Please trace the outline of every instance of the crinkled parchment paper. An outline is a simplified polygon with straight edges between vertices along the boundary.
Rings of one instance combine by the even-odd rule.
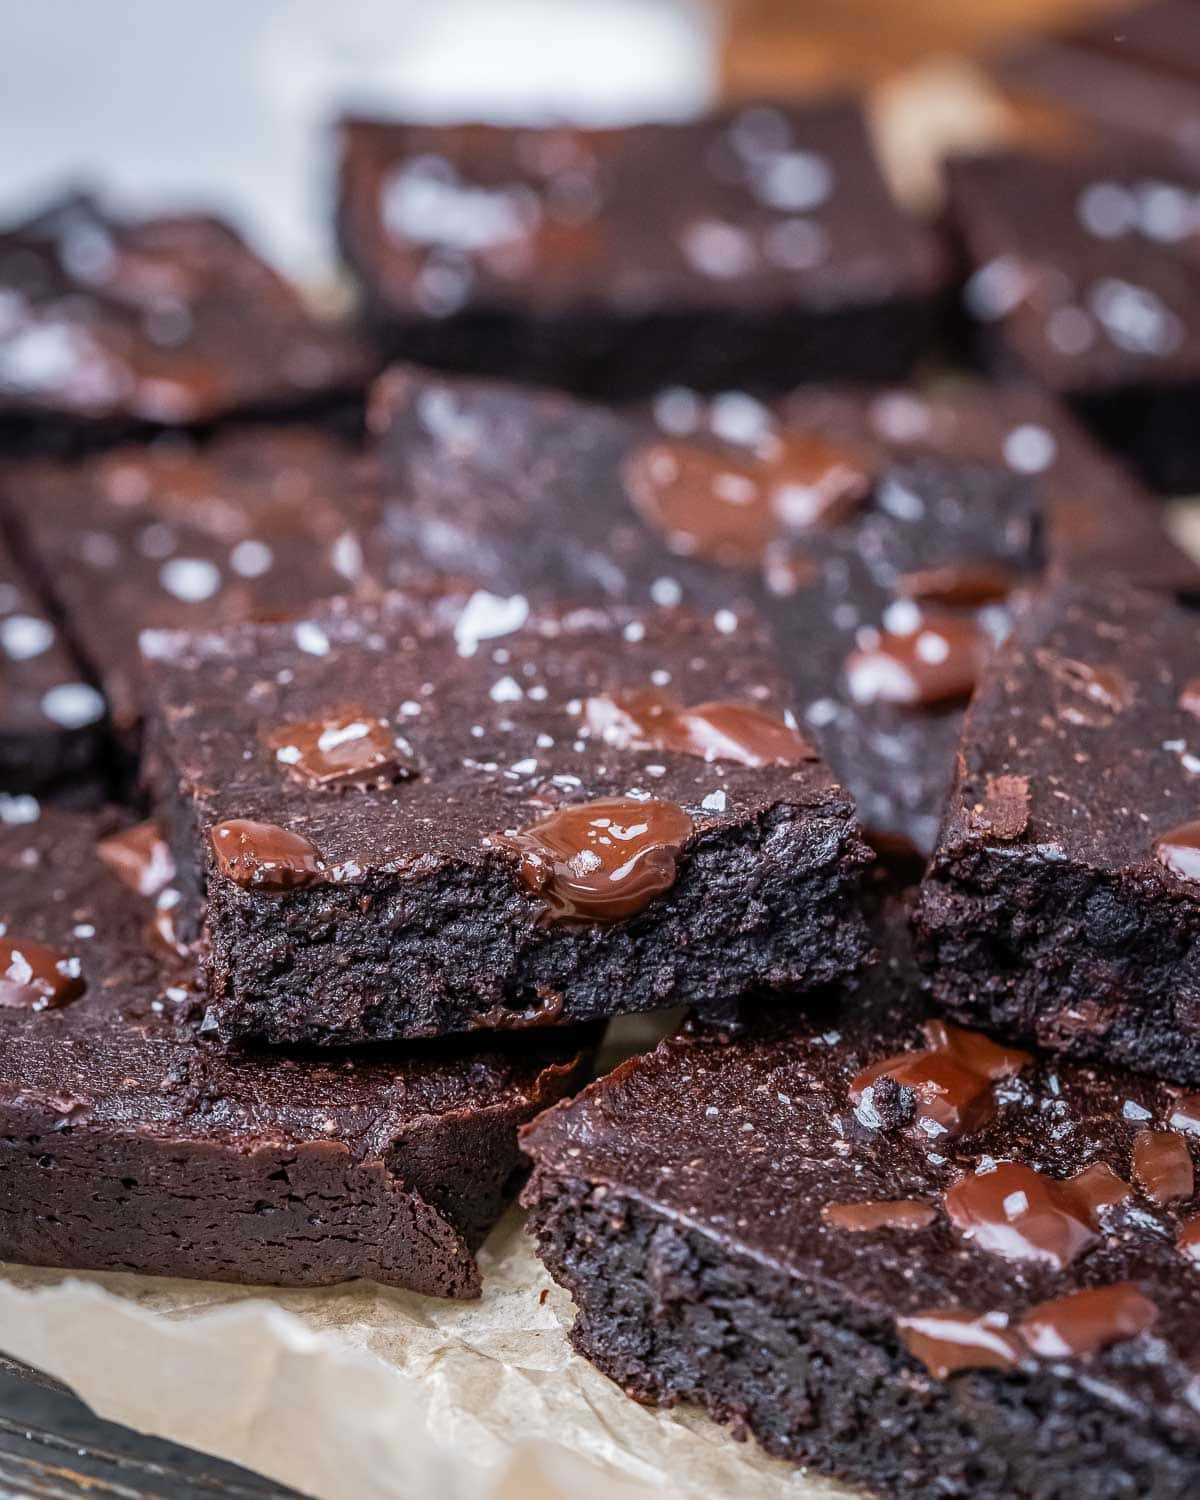
[[[538,1263],[514,1210],[483,1249],[484,1294],[480,1303],[449,1303],[359,1282],[332,1289],[270,1292],[203,1282],[0,1267],[0,1348],[70,1384],[100,1415],[241,1463],[322,1500],[629,1500],[659,1491],[673,1496],[805,1500],[848,1494],[840,1487],[800,1475],[691,1411],[657,1412],[636,1404],[571,1350],[566,1335],[573,1306]]]

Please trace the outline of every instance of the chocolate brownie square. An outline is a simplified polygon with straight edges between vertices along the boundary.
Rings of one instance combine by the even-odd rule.
[[[1107,1058],[1163,1076],[1200,1084],[1200,887],[1192,844],[1200,841],[1200,743],[1196,671],[1200,616],[1168,601],[1119,586],[1064,582],[1031,601],[1012,638],[987,671],[967,717],[956,779],[916,915],[934,998],[952,1017],[1081,1058]]]
[[[101,772],[104,744],[105,702],[63,639],[62,633],[0,537],[0,794],[45,794]]]
[[[90,196],[73,194],[31,220],[0,231],[0,419],[15,426],[18,420],[120,428],[132,424],[196,425],[230,413],[293,408],[361,388],[372,371],[370,353],[343,329],[314,318],[297,293],[221,220],[197,214],[134,220],[118,218]]]
[[[1200,385],[1200,270],[1191,246],[1194,205],[1200,193],[1200,173],[1137,153],[1117,152],[1064,160],[1010,151],[949,164],[950,215],[970,269],[963,305],[982,358],[996,371],[1021,373],[1070,401],[1101,435],[1129,456],[1159,489],[1185,491],[1200,486],[1200,453],[1191,416]]]
[[[808,388],[768,408],[742,391],[705,399],[682,387],[662,392],[647,412],[623,411],[495,383],[440,378],[396,369],[375,387],[370,412],[390,496],[369,558],[377,574],[400,586],[438,571],[470,574],[493,593],[686,603],[725,623],[755,608],[770,621],[811,731],[871,831],[929,852],[949,786],[963,707],[987,643],[1004,631],[1008,588],[1049,565],[1098,577],[1116,572],[1162,588],[1197,586],[1197,567],[1167,542],[1156,507],[1135,481],[1095,448],[1061,409],[1036,393],[962,383],[934,392]],[[940,629],[942,661],[914,659],[922,624]]]
[[[205,901],[213,1014],[226,1034],[284,1042],[342,1043],[586,1020],[684,1002],[721,1014],[752,991],[809,991],[854,969],[867,947],[857,900],[858,874],[868,858],[847,799],[791,718],[783,676],[749,620],[726,632],[684,612],[589,608],[534,611],[524,595],[394,594],[373,605],[334,600],[293,622],[144,635],[153,695],[151,762],[191,911]]]
[[[868,976],[856,1000],[810,1017],[764,1018],[738,1037],[690,1028],[547,1112],[522,1134],[535,1168],[525,1195],[541,1258],[575,1300],[574,1346],[638,1401],[695,1404],[780,1458],[897,1500],[942,1496],[974,1500],[1185,1499],[1200,1487],[1200,1203],[1194,1160],[1200,1145],[1200,1097],[1148,1078],[1037,1057],[940,1020],[923,1019],[913,977],[897,959]]]
[[[19,547],[106,695],[114,728],[126,748],[135,748],[143,709],[138,641],[142,628],[202,626],[253,615],[303,611],[316,599],[363,586],[361,535],[376,515],[380,497],[368,463],[349,442],[323,430],[297,425],[246,425],[203,441],[175,433],[69,462],[43,459],[11,464],[0,471],[0,504],[10,517]]]
[[[588,1046],[576,1032],[545,1033],[522,1048],[451,1045],[323,1059],[241,1052],[217,1041],[189,959],[172,934],[171,860],[155,827],[45,810],[33,822],[0,826],[0,1257],[35,1264],[278,1284],[322,1284],[363,1277],[440,1296],[478,1296],[479,1275],[472,1253],[500,1212],[521,1165],[516,1128],[580,1081]]]
[[[665,380],[684,378],[707,387],[744,381],[779,389],[808,378],[899,378],[908,371],[929,337],[946,279],[945,257],[936,238],[898,210],[881,176],[858,104],[842,100],[745,104],[693,122],[592,130],[443,126],[349,119],[341,124],[339,235],[345,257],[365,288],[371,314],[393,353],[447,368],[519,376],[611,395],[646,393]]]

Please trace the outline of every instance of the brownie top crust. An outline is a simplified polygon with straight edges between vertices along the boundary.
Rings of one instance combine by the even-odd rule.
[[[378,513],[379,495],[369,462],[350,443],[314,427],[238,427],[204,442],[178,435],[122,446],[76,462],[37,460],[9,465],[0,472],[0,499],[13,521],[23,551],[104,688],[117,728],[127,730],[140,718],[142,695],[136,638],[141,628],[210,626],[219,621],[304,610],[314,599],[363,587],[362,539]]]
[[[220,220],[195,213],[135,221],[115,217],[89,195],[67,196],[37,216],[0,234],[0,415],[63,416],[82,421],[122,421],[172,425],[201,423],[229,413],[310,403],[315,398],[360,387],[371,372],[371,356],[344,331],[315,319],[298,294]]]
[[[294,622],[247,624],[220,631],[148,632],[143,636],[164,748],[206,829],[231,818],[275,825],[319,851],[320,880],[355,883],[374,872],[423,874],[449,858],[476,864],[519,856],[504,840],[571,806],[618,798],[630,811],[670,804],[684,810],[695,834],[743,822],[782,802],[846,820],[848,801],[789,717],[790,694],[756,627],[747,620],[727,634],[681,610],[533,609],[524,596],[427,591],[358,604],[333,599]],[[728,738],[705,712],[733,704],[742,721]],[[679,743],[688,709],[705,719],[699,743]],[[788,744],[748,750],[746,734],[781,737]],[[350,741],[353,764],[345,777],[331,762]],[[239,876],[217,848],[218,865]]]
[[[247,1149],[288,1142],[341,1141],[356,1160],[382,1159],[407,1130],[421,1131],[439,1117],[513,1108],[538,1098],[557,1068],[566,1075],[574,1064],[571,1036],[526,1038],[522,1047],[435,1044],[408,1051],[322,1058],[301,1054],[266,1056],[223,1046],[215,1037],[190,963],[169,945],[168,905],[148,899],[158,885],[169,892],[170,861],[165,847],[141,826],[132,831],[115,813],[84,817],[42,809],[39,817],[0,825],[0,945],[0,1098],[51,1105],[65,1127],[212,1142]],[[23,802],[8,817],[27,817],[30,808]]]
[[[545,1192],[548,1180],[585,1184],[614,1204],[633,1198],[670,1223],[709,1236],[724,1253],[793,1277],[897,1328],[901,1341],[937,1375],[976,1365],[1018,1371],[1053,1360],[1065,1379],[1083,1381],[1100,1401],[1136,1409],[1161,1428],[1194,1442],[1200,1431],[1197,1378],[1200,1368],[1200,1287],[1195,1264],[1200,1227],[1193,1163],[1200,1098],[1141,1077],[1043,1060],[923,1016],[908,964],[894,961],[867,976],[857,1011],[784,1024],[762,1021],[741,1037],[688,1028],[542,1116],[522,1136],[536,1166],[531,1196]]]
[[[1054,390],[1074,394],[1193,381],[1200,370],[1200,276],[1191,247],[1191,218],[1200,183],[1196,170],[1130,146],[1075,158],[1041,157],[1013,150],[951,162],[948,176],[951,212],[973,270],[964,290],[966,312],[986,332],[995,330],[1023,369]]]
[[[951,858],[978,845],[1012,861],[1028,859],[1118,873],[1167,901],[1196,902],[1200,889],[1161,840],[1200,814],[1200,684],[1194,672],[1200,640],[1200,615],[1184,606],[1111,582],[1100,588],[1065,581],[1030,599],[967,715],[957,783],[939,840],[939,857]]]
[[[341,126],[340,228],[343,247],[386,309],[409,318],[443,318],[468,306],[548,317],[566,311],[601,311],[627,320],[661,311],[775,305],[825,311],[907,295],[928,296],[943,280],[944,260],[935,238],[903,215],[890,197],[870,146],[861,109],[847,98],[799,105],[767,102],[739,107],[694,122],[615,129],[516,129],[482,125],[430,126],[348,118]]]

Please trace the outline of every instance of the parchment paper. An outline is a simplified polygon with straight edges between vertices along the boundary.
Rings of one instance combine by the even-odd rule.
[[[665,1491],[675,1496],[803,1500],[850,1494],[839,1486],[806,1477],[732,1438],[696,1411],[658,1412],[638,1406],[576,1354],[566,1341],[572,1305],[538,1263],[514,1209],[481,1252],[485,1291],[480,1303],[449,1303],[361,1283],[325,1290],[256,1291],[212,1283],[0,1267],[0,1347],[68,1384],[101,1415],[241,1463],[323,1500],[625,1500]]]

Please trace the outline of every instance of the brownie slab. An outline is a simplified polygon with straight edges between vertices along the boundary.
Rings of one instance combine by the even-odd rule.
[[[985,1500],[1066,1500],[1084,1490],[1099,1500],[1184,1500],[1200,1484],[1200,1416],[1194,1399],[1200,1363],[1200,1202],[1194,1188],[1198,1098],[1146,1078],[1035,1057],[921,1016],[913,978],[901,966],[868,974],[861,994],[821,1016],[764,1020],[740,1036],[688,1029],[539,1117],[522,1135],[535,1167],[525,1194],[540,1255],[575,1300],[574,1346],[640,1402],[696,1404],[775,1455],[896,1500],[937,1495]]]
[[[936,238],[900,213],[882,179],[859,107],[847,99],[802,104],[754,103],[688,123],[597,130],[435,126],[349,118],[340,127],[339,235],[344,255],[365,288],[371,313],[393,352],[442,367],[519,376],[605,394],[645,393],[664,380],[684,378],[707,387],[744,380],[779,389],[809,378],[899,378],[907,372],[929,338],[947,267]]]
[[[374,389],[370,415],[390,496],[368,562],[377,575],[401,586],[435,571],[469,574],[495,593],[685,603],[726,620],[754,607],[770,621],[804,709],[805,726],[856,800],[864,827],[929,851],[949,785],[962,710],[982,643],[1005,629],[1004,597],[1013,583],[1050,567],[1132,576],[1157,588],[1196,587],[1197,567],[1167,543],[1155,506],[1135,481],[1097,450],[1058,406],[1033,392],[985,388],[968,382],[923,396],[909,390],[807,389],[768,407],[741,391],[706,399],[683,387],[661,392],[647,412],[622,411],[495,383],[447,379],[395,369]],[[920,638],[919,622],[945,625],[954,674],[928,672],[918,689],[903,658]]]
[[[867,945],[856,903],[857,874],[867,859],[848,800],[789,717],[787,687],[751,623],[726,633],[681,611],[532,610],[524,596],[424,592],[358,605],[335,599],[295,622],[144,635],[154,699],[150,760],[184,884],[186,911],[205,903],[213,1011],[226,1033],[284,1042],[338,1043],[582,1020],[687,1001],[719,1012],[752,990],[811,989],[854,969]]]
[[[1191,246],[1191,207],[1200,189],[1200,172],[1149,153],[1116,149],[1067,160],[1010,151],[949,164],[950,215],[969,268],[963,304],[983,358],[997,372],[1019,372],[1069,400],[1100,434],[1126,454],[1158,488],[1185,492],[1200,484],[1200,464],[1191,416],[1200,377],[1200,270]]]
[[[1200,801],[1195,664],[1200,638],[1200,616],[1175,604],[1110,583],[1101,589],[1065,582],[1032,601],[1011,639],[986,675],[967,717],[954,787],[916,915],[934,998],[954,1017],[1080,1057],[1107,1058],[1169,1078],[1200,1083],[1200,892],[1186,850]]]
[[[377,514],[378,492],[366,462],[351,443],[323,430],[297,425],[238,427],[205,441],[174,434],[70,462],[46,459],[10,464],[0,471],[0,505],[10,517],[18,547],[104,691],[117,735],[132,750],[143,712],[138,635],[143,628],[203,626],[253,615],[302,611],[315,599],[364,586],[361,537]]]
[[[587,1051],[578,1034],[543,1035],[522,1048],[441,1046],[328,1059],[246,1054],[217,1042],[188,959],[167,943],[171,864],[161,841],[145,824],[131,830],[112,817],[43,812],[35,821],[0,826],[0,1259],[36,1264],[279,1284],[322,1284],[363,1277],[436,1295],[477,1296],[480,1282],[472,1251],[498,1216],[521,1164],[515,1129],[580,1081]]]
[[[0,536],[0,794],[44,794],[100,772],[103,757],[105,702],[63,639],[62,633]]]
[[[314,319],[295,290],[266,265],[229,225],[197,213],[136,221],[116,217],[90,196],[73,194],[27,222],[0,230],[0,419],[55,420],[75,426],[203,423],[231,413],[302,406],[361,387],[372,371],[369,352],[342,330]]]

